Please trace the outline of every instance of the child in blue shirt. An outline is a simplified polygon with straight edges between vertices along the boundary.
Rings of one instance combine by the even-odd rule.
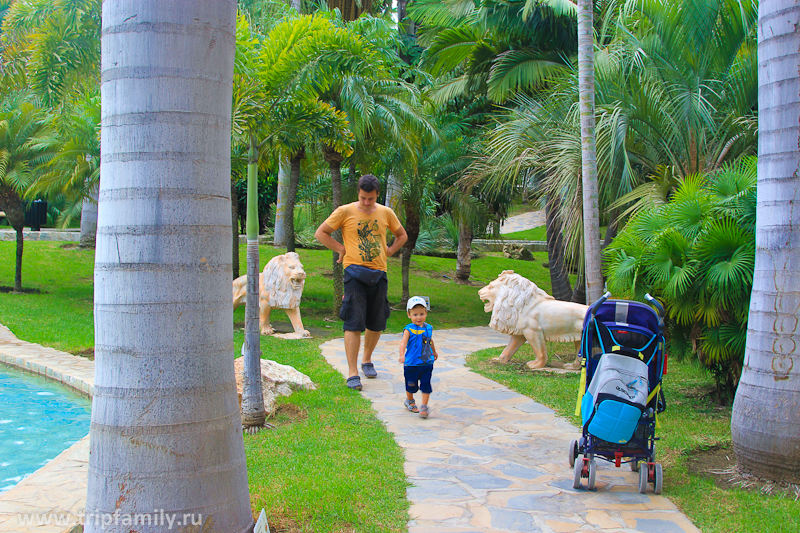
[[[399,362],[404,364],[404,373],[407,398],[404,403],[405,407],[413,413],[418,413],[423,418],[427,418],[429,413],[428,404],[430,393],[432,392],[431,379],[434,361],[439,358],[432,340],[432,327],[425,322],[428,310],[427,303],[422,297],[414,296],[407,301],[407,314],[411,321],[404,329],[400,347],[400,353]],[[414,395],[419,389],[422,393],[422,404],[418,409],[415,403]]]

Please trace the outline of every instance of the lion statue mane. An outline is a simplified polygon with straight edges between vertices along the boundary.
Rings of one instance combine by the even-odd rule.
[[[508,363],[521,345],[528,341],[537,357],[526,365],[532,369],[543,368],[547,363],[546,341],[563,342],[575,342],[577,351],[582,332],[583,322],[588,306],[580,304],[556,300],[529,280],[511,270],[506,270],[488,285],[478,291],[479,298],[485,302],[484,311],[492,313],[489,325],[492,329],[511,336],[511,340],[496,361]],[[574,368],[575,363],[571,363],[567,368]]]
[[[284,309],[292,324],[296,336],[303,337],[310,337],[310,333],[303,328],[299,307],[306,277],[303,266],[296,252],[288,252],[271,259],[259,275],[259,323],[261,334],[270,335],[275,333],[270,323],[270,313],[273,308]],[[247,275],[240,277],[233,281],[233,305],[234,309],[244,304],[246,299]]]

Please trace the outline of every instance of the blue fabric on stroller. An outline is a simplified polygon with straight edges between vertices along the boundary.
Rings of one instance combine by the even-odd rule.
[[[582,420],[582,436],[579,443],[573,440],[570,450],[570,464],[582,453],[587,464],[576,466],[575,488],[579,488],[581,477],[590,477],[589,489],[594,487],[594,476],[590,475],[596,456],[619,464],[628,462],[635,471],[642,459],[648,463],[648,470],[654,470],[655,443],[656,414],[664,410],[665,404],[661,386],[664,365],[663,338],[663,308],[653,299],[648,299],[658,310],[640,302],[621,300],[609,300],[608,293],[588,309],[584,322],[580,353],[584,365],[579,394],[579,409]],[[657,476],[653,475],[646,479],[651,482]],[[660,478],[656,486],[660,493]]]

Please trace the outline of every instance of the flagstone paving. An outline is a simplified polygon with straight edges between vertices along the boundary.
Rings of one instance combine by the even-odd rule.
[[[544,210],[538,210],[513,216],[506,219],[503,223],[500,229],[500,234],[506,234],[525,230],[545,225],[545,214]]]
[[[638,493],[638,475],[599,461],[596,491],[572,489],[572,471],[566,460],[568,442],[579,435],[578,429],[548,408],[465,368],[465,354],[490,347],[506,345],[507,337],[485,327],[434,332],[439,357],[434,372],[430,419],[425,420],[403,408],[404,389],[399,354],[400,334],[383,335],[373,358],[379,378],[363,381],[363,395],[370,399],[378,416],[384,421],[406,454],[405,472],[412,486],[406,491],[411,506],[408,533],[613,532],[689,533],[699,531],[666,497]],[[59,533],[70,530],[62,526],[21,526],[16,513],[69,513],[76,517],[84,510],[89,449],[87,436],[10,490],[0,495],[0,533]],[[79,389],[90,391],[93,384],[93,361],[19,340],[0,324],[0,360],[43,373]],[[321,344],[323,356],[342,373],[347,371],[342,338]]]
[[[375,379],[362,379],[362,394],[371,400],[374,409],[406,453],[405,471],[412,486],[406,491],[411,504],[408,533],[461,533],[556,532],[572,533],[615,532],[689,533],[699,531],[665,496],[638,493],[638,474],[599,460],[595,490],[573,489],[573,471],[566,460],[569,441],[580,437],[580,430],[543,405],[475,373],[464,366],[467,353],[506,344],[509,338],[485,327],[435,331],[433,336],[440,356],[435,365],[428,420],[406,411],[402,365],[398,363],[400,334],[383,334],[372,359],[379,376]],[[322,355],[345,376],[348,368],[342,338],[321,344]]]

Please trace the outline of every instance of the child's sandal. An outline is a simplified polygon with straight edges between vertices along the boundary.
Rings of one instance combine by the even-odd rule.
[[[415,403],[415,400],[410,400],[406,399],[404,403],[404,405],[408,410],[409,411],[413,413],[418,413],[419,411]]]
[[[422,405],[419,409],[419,413],[420,417],[424,418],[428,418],[429,412],[428,406],[426,405]]]

